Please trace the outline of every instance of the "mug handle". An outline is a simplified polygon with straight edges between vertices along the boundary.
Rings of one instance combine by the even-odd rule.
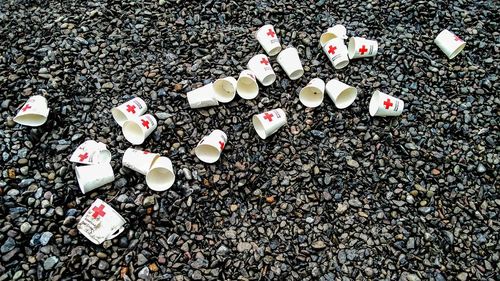
[[[113,239],[114,238],[123,232],[125,228],[122,226],[113,233],[109,235],[106,239],[107,240]]]

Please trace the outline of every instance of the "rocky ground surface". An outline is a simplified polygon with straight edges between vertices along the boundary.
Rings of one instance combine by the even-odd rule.
[[[218,2],[166,1],[162,6],[156,1],[4,1],[0,2],[0,82],[1,104],[0,142],[1,165],[0,186],[0,280],[363,280],[497,280],[500,270],[498,173],[499,167],[498,123],[499,4],[494,1],[359,1],[237,1]],[[270,87],[262,88],[257,99],[246,101],[236,98],[233,102],[202,110],[189,109],[185,93],[222,76],[237,76],[252,56],[263,51],[252,35],[264,23],[273,23],[283,44],[298,47],[306,72],[301,80],[290,81],[272,57],[278,80]],[[122,152],[130,146],[109,113],[112,107],[134,96],[141,96],[159,121],[158,130],[140,147],[169,156],[175,165],[177,179],[174,188],[161,194],[146,188],[144,177],[121,166]],[[85,138],[105,142],[112,153],[116,181],[87,195],[81,195],[69,156]],[[352,61],[344,70],[334,70],[318,46],[319,34],[337,22],[346,25],[349,35],[359,35],[378,40],[381,49],[375,58]],[[121,236],[96,246],[78,232],[75,225],[96,197],[107,201],[128,220],[127,228]],[[329,98],[317,109],[306,109],[298,100],[298,91],[313,77],[337,78],[358,88],[359,95],[352,107],[337,110]],[[52,110],[47,123],[38,129],[16,125],[11,119],[30,95],[45,94]],[[228,132],[229,141],[220,162],[205,165],[196,158],[192,150],[201,137],[216,128]],[[259,138],[251,125],[251,115],[281,106],[288,113],[288,125],[266,141]],[[371,118],[368,113],[369,97],[374,88],[401,98],[406,102],[403,116],[392,118]],[[454,31],[467,42],[466,51],[449,61],[432,41],[444,27]]]

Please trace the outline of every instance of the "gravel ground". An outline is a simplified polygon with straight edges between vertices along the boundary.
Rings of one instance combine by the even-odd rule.
[[[498,173],[499,169],[498,119],[499,6],[497,1],[408,1],[390,4],[386,1],[328,3],[324,1],[233,1],[196,4],[191,1],[142,2],[128,1],[4,1],[0,2],[0,82],[1,104],[0,141],[2,174],[0,180],[0,280],[261,280],[497,280],[500,270]],[[299,81],[290,81],[272,57],[272,62],[279,79],[271,86],[263,89],[255,100],[246,101],[236,98],[233,102],[209,109],[191,110],[186,99],[186,92],[223,76],[237,76],[252,56],[262,51],[252,33],[265,23],[273,23],[283,44],[298,47],[306,72]],[[158,193],[146,188],[144,177],[121,166],[122,153],[130,146],[111,117],[110,108],[136,95],[144,98],[160,125],[141,147],[170,157],[176,169],[177,181],[170,191]],[[116,181],[85,196],[80,193],[69,155],[85,138],[105,142],[112,153]],[[317,44],[322,31],[336,23],[345,24],[349,34],[378,40],[381,49],[375,58],[352,61],[345,69],[335,71]],[[130,222],[121,236],[97,246],[78,233],[75,225],[96,197],[107,201]],[[358,88],[358,100],[348,109],[337,110],[328,97],[318,109],[307,109],[298,101],[298,91],[314,77],[336,78]],[[11,120],[29,95],[46,94],[52,111],[46,124],[38,128],[22,127]],[[192,150],[201,137],[216,128],[226,131],[230,139],[220,161],[212,165],[199,162]],[[288,113],[288,125],[267,140],[260,140],[251,125],[251,115],[281,106]],[[371,118],[368,113],[369,96],[375,88],[405,100],[403,116],[393,118]],[[446,27],[468,42],[464,52],[450,61],[433,43],[433,38]]]

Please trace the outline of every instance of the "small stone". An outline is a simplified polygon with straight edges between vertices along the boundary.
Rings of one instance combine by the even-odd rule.
[[[149,280],[150,276],[150,269],[147,267],[145,267],[139,271],[138,276],[140,278],[144,280]]]
[[[457,275],[457,279],[461,281],[466,281],[468,277],[468,274],[464,272],[462,272]]]
[[[52,257],[47,258],[44,262],[43,266],[45,270],[49,270],[51,269],[58,263],[59,259],[55,256],[50,256]]]
[[[28,233],[26,232],[30,231],[31,228],[31,224],[28,222],[23,222],[20,227],[21,232],[24,233]]]
[[[350,204],[344,203],[339,203],[336,209],[336,213],[338,214],[342,214],[348,209],[349,205]]]
[[[432,169],[431,174],[432,172],[432,175],[436,176],[440,175],[441,171],[437,169]]]
[[[486,167],[481,163],[479,163],[477,167],[477,171],[478,173],[482,173],[486,172]]]
[[[44,246],[48,244],[50,240],[53,235],[51,232],[43,232],[42,235],[41,235],[39,240],[40,244]]]
[[[102,87],[104,89],[112,89],[114,86],[112,82],[107,82],[103,84]]]
[[[351,200],[350,198],[348,202],[350,206],[358,208],[362,207],[364,205],[359,201],[360,200],[356,198],[352,198]]]
[[[359,164],[356,160],[350,159],[347,160],[347,165],[354,168],[359,168]]]
[[[325,248],[326,246],[326,244],[322,241],[321,240],[313,242],[312,246],[313,248],[318,250],[321,249]]]
[[[155,203],[155,196],[151,195],[153,196],[148,196],[144,199],[143,204],[144,207],[149,207],[154,205]]]
[[[251,243],[247,242],[241,242],[237,244],[237,248],[238,252],[242,252],[250,250],[252,247]]]
[[[2,254],[10,251],[15,248],[16,243],[14,239],[10,237],[9,236],[1,247],[0,250]]]
[[[217,249],[216,254],[218,255],[225,256],[229,251],[229,250],[226,246],[222,245]]]

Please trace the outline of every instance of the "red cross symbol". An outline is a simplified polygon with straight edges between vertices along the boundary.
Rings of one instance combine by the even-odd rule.
[[[263,58],[262,59],[260,62],[262,64],[268,65],[269,63],[269,62],[265,57]]]
[[[103,210],[105,206],[101,204],[99,207],[95,207],[92,209],[94,212],[92,216],[95,220],[98,216],[104,217],[105,213],[106,214]]]
[[[149,121],[147,121],[143,119],[141,119],[142,123],[142,125],[148,129],[149,129]]]
[[[273,31],[270,27],[268,31],[266,34],[269,36],[274,38],[275,36],[275,32],[273,32]]]
[[[362,45],[362,48],[359,49],[359,53],[362,55],[368,51],[368,49],[366,49],[365,45]]]
[[[88,158],[88,154],[87,152],[83,154],[80,154],[78,157],[80,158],[80,162],[82,162],[86,159]]]
[[[143,151],[144,154],[149,154],[151,152],[147,151]]]
[[[223,150],[225,146],[225,143],[223,141],[219,141],[221,151],[222,150]]]
[[[127,105],[127,112],[132,112],[133,114],[137,113],[135,111],[136,106],[134,105]]]
[[[338,47],[330,46],[329,47],[328,53],[330,53],[330,54],[334,55],[337,48]]]
[[[456,35],[455,36],[455,41],[462,41],[462,39]]]
[[[385,101],[383,102],[385,103],[383,103],[386,109],[389,109],[392,105],[393,107],[393,103],[391,103],[391,100],[389,98]]]
[[[272,121],[273,114],[270,114],[266,112],[267,113],[265,113],[263,118],[266,119],[270,122]]]
[[[26,104],[22,109],[23,113],[24,112],[29,109],[32,108],[29,104]]]

